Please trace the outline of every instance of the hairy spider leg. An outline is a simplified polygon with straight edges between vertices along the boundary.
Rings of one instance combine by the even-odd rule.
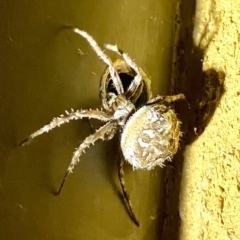
[[[113,51],[120,55],[125,61],[136,73],[136,75],[128,88],[128,89],[125,94],[127,99],[131,98],[133,96],[140,86],[143,78],[141,72],[141,71],[134,61],[135,60],[131,59],[129,55],[118,48],[117,45],[105,44],[104,43],[104,47],[109,50]]]
[[[185,94],[176,94],[178,95],[166,96],[158,96],[150,100],[146,103],[146,105],[150,105],[158,102],[162,102],[169,103],[179,100],[186,100],[185,96],[183,95]]]
[[[60,194],[64,184],[66,180],[70,173],[72,173],[74,168],[77,164],[79,161],[82,154],[86,152],[84,151],[96,142],[96,141],[100,139],[105,140],[110,140],[115,134],[118,128],[117,127],[117,122],[115,121],[110,121],[108,122],[97,130],[96,131],[95,133],[91,135],[86,138],[85,139],[76,150],[73,155],[71,162],[67,169],[66,173],[63,179],[57,194]]]
[[[120,183],[124,199],[128,209],[129,214],[134,223],[138,226],[140,226],[139,222],[136,217],[134,212],[133,209],[130,199],[129,194],[127,192],[124,179],[124,172],[123,168],[124,162],[123,157],[121,152],[119,159],[118,172],[118,176]]]
[[[48,132],[53,129],[62,125],[63,124],[67,123],[72,120],[76,120],[84,118],[92,119],[91,118],[100,120],[101,121],[106,122],[110,120],[111,118],[111,116],[104,112],[97,110],[79,110],[75,111],[72,109],[70,113],[67,110],[66,113],[67,114],[66,116],[62,115],[53,119],[50,123],[41,128],[37,131],[33,133],[28,137],[22,141],[22,142],[18,145],[23,146],[27,144],[33,139],[42,134]]]
[[[64,27],[68,29],[71,28],[74,32],[83,37],[87,40],[93,49],[99,57],[101,59],[108,65],[110,74],[117,92],[119,94],[123,94],[124,92],[123,86],[119,76],[113,65],[112,61],[111,60],[104,52],[93,38],[92,36],[91,36],[86,32],[75,27]]]

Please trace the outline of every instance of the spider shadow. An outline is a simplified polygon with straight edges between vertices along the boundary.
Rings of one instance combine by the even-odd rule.
[[[210,122],[214,114],[214,113],[220,102],[221,98],[225,91],[223,82],[225,78],[225,72],[218,72],[214,69],[209,69],[206,71],[198,74],[198,81],[190,82],[186,84],[185,88],[186,89],[182,88],[185,95],[189,104],[188,110],[187,107],[178,105],[175,110],[179,113],[179,117],[182,123],[182,133],[183,131],[182,141],[181,145],[191,144],[193,142],[202,134],[207,126]]]
[[[204,54],[207,50],[217,30],[210,34],[207,27],[204,28],[198,46],[195,46],[192,35],[195,27],[192,20],[195,16],[196,2],[189,1],[183,5],[181,11],[181,21],[179,38],[175,47],[175,56],[172,94],[181,93],[185,95],[188,104],[178,101],[175,105],[175,109],[181,122],[181,131],[183,132],[178,153],[175,156],[173,162],[169,163],[164,169],[164,180],[165,184],[163,209],[164,209],[162,229],[161,232],[161,239],[179,239],[179,227],[181,222],[179,214],[179,197],[182,171],[183,167],[183,155],[186,145],[195,141],[204,131],[210,122],[220,102],[225,90],[224,88],[225,72],[217,70],[213,68],[203,71],[203,62]],[[180,23],[176,20],[176,26]]]
[[[174,161],[168,164],[164,170],[165,187],[164,191],[165,201],[165,205],[170,205],[172,209],[171,210],[164,206],[165,212],[164,211],[163,228],[162,230],[163,234],[163,239],[169,239],[169,233],[165,235],[164,233],[176,230],[175,232],[178,233],[180,218],[178,211],[179,198],[181,179],[184,158],[183,157],[185,146],[195,141],[204,131],[210,122],[213,116],[215,111],[218,106],[225,91],[224,86],[225,73],[214,69],[209,69],[202,73],[202,62],[201,62],[203,51],[195,48],[192,62],[186,63],[186,75],[179,79],[177,88],[177,92],[185,93],[184,94],[187,100],[187,104],[183,102],[177,102],[175,105],[175,109],[181,122],[181,130],[183,134],[180,141],[180,145],[178,153],[174,157]],[[168,223],[170,217],[172,224],[170,229],[166,226]],[[172,239],[177,239],[177,235],[171,238]],[[194,63],[198,63],[198,67],[194,66]],[[169,215],[168,209],[170,213]]]

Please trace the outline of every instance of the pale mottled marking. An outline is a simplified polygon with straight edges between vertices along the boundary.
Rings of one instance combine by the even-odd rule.
[[[115,45],[106,44],[105,47],[109,50],[116,52],[121,57],[114,62],[110,59],[91,36],[86,32],[74,27],[65,27],[62,29],[69,29],[86,39],[101,60],[106,63],[107,67],[100,80],[100,95],[102,102],[102,107],[99,109],[77,110],[65,111],[66,115],[61,115],[55,118],[48,124],[38,130],[22,141],[20,145],[25,145],[38,136],[73,120],[79,120],[84,118],[91,119],[96,119],[105,123],[92,134],[84,139],[80,145],[75,151],[58,191],[60,193],[65,182],[70,173],[72,173],[75,167],[86,150],[98,140],[108,141],[112,139],[117,132],[120,132],[120,140],[121,160],[119,163],[119,168],[118,175],[121,186],[124,199],[130,216],[134,223],[139,227],[139,222],[134,212],[125,184],[123,166],[123,158],[134,167],[132,169],[151,169],[157,166],[163,167],[165,161],[171,160],[172,156],[177,152],[180,133],[180,123],[177,118],[175,113],[168,104],[179,99],[184,99],[184,95],[180,94],[173,96],[159,96],[152,98],[149,79],[143,71],[133,60],[129,55],[122,51]],[[121,74],[125,74],[131,79],[129,83],[128,88],[124,91]],[[144,95],[146,96],[140,107],[137,103]]]

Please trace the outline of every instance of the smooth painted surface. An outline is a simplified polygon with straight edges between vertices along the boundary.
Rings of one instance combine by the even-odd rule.
[[[0,240],[23,239],[61,239],[65,240],[80,239],[159,239],[161,228],[161,206],[163,190],[160,167],[152,171],[132,171],[131,166],[125,165],[125,179],[135,212],[142,225],[138,228],[132,223],[123,204],[117,179],[117,141],[107,142],[100,142],[86,152],[73,173],[68,179],[60,196],[56,196],[52,193],[57,190],[72,156],[72,152],[91,131],[87,121],[72,122],[36,139],[27,147],[16,147],[21,140],[47,123],[54,117],[64,113],[64,110],[99,107],[100,101],[98,95],[99,79],[105,67],[83,38],[69,31],[58,31],[62,25],[73,25],[85,30],[93,36],[99,44],[108,43],[117,44],[131,55],[152,80],[153,95],[166,94],[170,83],[172,51],[173,25],[175,6],[175,1],[142,0],[138,1],[52,1],[15,1],[1,1],[0,9],[0,136]]]

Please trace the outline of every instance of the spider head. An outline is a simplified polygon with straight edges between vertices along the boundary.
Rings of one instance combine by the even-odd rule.
[[[124,95],[120,95],[110,94],[112,95],[110,100],[109,101],[109,107],[113,113],[113,116],[115,120],[117,120],[119,125],[123,127],[129,118],[136,110],[134,104],[127,100],[125,96]]]

